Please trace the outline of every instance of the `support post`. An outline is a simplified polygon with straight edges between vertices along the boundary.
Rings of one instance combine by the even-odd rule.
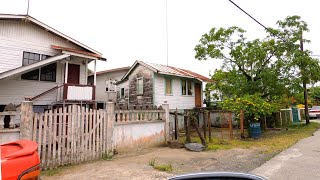
[[[64,83],[67,84],[68,83],[67,79],[68,81],[68,61],[66,61],[65,68],[65,78]]]
[[[207,112],[205,109],[203,112],[203,125],[204,139],[207,140],[207,114],[206,116]]]
[[[185,131],[186,139],[186,143],[190,143],[191,142],[190,131],[190,127],[189,129],[190,123],[190,118],[188,112],[188,110],[185,110],[184,115],[184,121]]]
[[[96,64],[97,60],[95,58],[94,63],[94,86],[96,86],[96,66],[97,62]]]
[[[240,130],[241,138],[244,139],[245,138],[244,133],[244,113],[242,109],[240,112]]]
[[[20,131],[20,139],[31,140],[32,140],[33,120],[33,105],[32,101],[23,101],[21,104],[21,114]]]
[[[85,78],[86,76],[85,80],[85,84],[88,85],[88,59],[86,59],[85,62],[85,73],[86,75]]]
[[[232,139],[233,139],[233,131],[232,118],[232,113],[230,112],[228,113],[229,121],[229,128],[230,134],[229,138]]]
[[[209,110],[208,115],[208,123],[209,137],[209,142],[212,142],[211,127],[211,120],[210,115],[211,117],[211,113]]]
[[[114,103],[112,102],[107,102],[106,105],[106,109],[107,117],[106,121],[107,127],[106,129],[107,133],[107,153],[113,153],[113,136],[114,126],[115,118],[114,107]]]
[[[176,107],[175,114],[175,119],[174,117],[175,123],[174,121],[175,125],[175,140],[179,139],[178,138],[178,130],[179,132],[178,123],[178,116],[177,112],[178,114],[177,109]]]
[[[164,114],[165,122],[165,140],[167,143],[170,139],[169,124],[169,120],[170,122],[169,117],[169,104],[165,103],[167,104],[162,104],[162,107],[165,111],[165,116]]]

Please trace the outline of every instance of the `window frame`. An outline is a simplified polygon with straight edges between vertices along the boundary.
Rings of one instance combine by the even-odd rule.
[[[194,82],[192,80],[182,79],[181,80],[181,95],[184,96],[194,96]],[[183,89],[183,85],[185,81],[185,93],[184,95]],[[189,90],[192,93],[190,94],[189,95]],[[192,88],[190,89],[189,88],[189,86]]]
[[[126,98],[125,97],[125,88],[123,87],[121,88],[120,89],[120,99]],[[122,94],[122,92],[123,92],[123,93]]]
[[[137,81],[136,80],[137,84],[136,88],[137,86],[137,95],[139,96],[143,95],[144,91],[143,87],[144,85],[143,77],[140,77],[136,79]],[[141,87],[142,92],[139,92],[139,80],[143,81],[142,82],[142,89]]]
[[[166,97],[167,96],[172,96],[173,94],[172,79],[173,78],[165,77],[165,81],[164,79],[165,83],[164,81],[165,85],[165,89],[164,89]],[[167,86],[167,80],[171,81],[170,82],[170,92],[172,93],[167,93],[167,88],[168,84]]]
[[[32,71],[25,73],[21,74],[20,79],[23,80],[41,81],[44,82],[56,82],[57,78],[57,63],[52,63],[45,66],[41,67],[40,67]],[[40,53],[36,53],[25,51],[23,51],[22,60],[22,66],[26,66],[32,64],[46,59],[52,56],[49,55],[41,54]],[[33,60],[35,62],[29,63],[32,59],[29,59],[32,54],[33,56],[33,58],[38,59],[34,57],[39,57],[39,61],[35,60]],[[33,75],[31,74],[36,72],[37,74],[37,76],[32,76],[36,78],[33,78],[29,76],[28,78],[28,75]],[[46,69],[50,69],[51,68],[55,70],[53,70],[45,73],[43,73]],[[51,76],[50,78],[50,74],[51,72]],[[29,62],[28,63],[24,63],[27,62]]]

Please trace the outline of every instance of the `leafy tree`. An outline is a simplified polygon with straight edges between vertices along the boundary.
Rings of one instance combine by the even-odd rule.
[[[272,29],[271,32],[281,38],[277,41],[282,48],[286,48],[286,52],[284,58],[287,62],[289,69],[290,67],[289,78],[299,86],[303,85],[304,98],[306,121],[307,125],[309,123],[308,108],[308,101],[307,90],[306,85],[314,83],[320,80],[320,70],[319,61],[311,57],[311,51],[305,50],[303,48],[303,44],[311,41],[303,38],[303,33],[309,31],[308,26],[306,22],[302,21],[300,16],[289,16],[282,21],[277,22],[279,29]]]
[[[229,28],[212,28],[209,33],[204,34],[200,40],[200,44],[195,47],[196,54],[195,56],[198,60],[217,59],[223,59],[222,70],[216,70],[213,77],[216,83],[213,86],[221,91],[226,95],[231,97],[232,95],[241,96],[248,94],[254,95],[253,94],[258,93],[262,95],[262,97],[271,97],[288,91],[285,85],[289,80],[281,76],[284,70],[284,62],[280,60],[285,50],[283,44],[280,44],[272,38],[268,37],[262,40],[257,39],[251,40],[247,40],[245,37],[245,32],[243,29],[236,27],[231,27]]]

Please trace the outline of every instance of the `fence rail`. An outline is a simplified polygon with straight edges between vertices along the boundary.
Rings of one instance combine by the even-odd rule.
[[[115,110],[115,123],[117,124],[142,122],[149,122],[153,121],[164,120],[164,118],[165,110]]]

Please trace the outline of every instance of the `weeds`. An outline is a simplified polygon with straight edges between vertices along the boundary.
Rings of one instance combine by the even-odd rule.
[[[104,155],[103,153],[102,159],[105,160],[111,160],[113,157],[113,155],[109,153],[105,153]]]
[[[161,171],[165,171],[169,172],[173,171],[173,168],[171,164],[170,163],[168,164],[164,164],[156,165],[156,161],[157,160],[153,159],[149,161],[149,165],[153,167],[155,169]]]

